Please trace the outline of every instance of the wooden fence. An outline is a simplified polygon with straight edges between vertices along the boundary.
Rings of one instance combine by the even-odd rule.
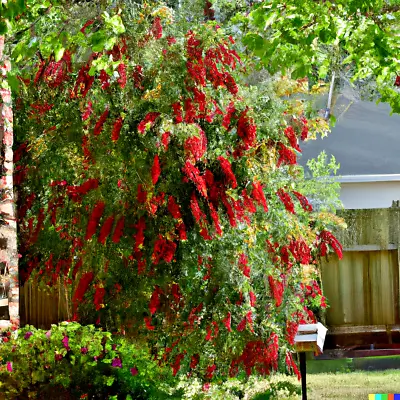
[[[70,311],[70,300],[64,286],[59,283],[53,288],[44,290],[39,288],[37,284],[33,283],[26,283],[24,286],[20,287],[20,315],[21,325],[25,326],[26,324],[33,325],[37,328],[45,329],[49,329],[51,325],[71,318]]]

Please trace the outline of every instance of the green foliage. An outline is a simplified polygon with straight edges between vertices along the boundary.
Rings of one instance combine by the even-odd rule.
[[[308,77],[312,80],[329,76],[331,71],[339,72],[350,67],[353,71],[353,81],[372,77],[377,83],[382,101],[390,103],[393,112],[400,113],[399,91],[395,80],[400,73],[400,65],[397,60],[400,44],[399,28],[400,24],[400,4],[398,0],[384,1],[341,1],[323,2],[290,0],[283,2],[278,0],[258,3],[248,17],[240,21],[247,26],[247,32],[243,39],[244,44],[259,57],[259,62],[273,74],[279,72],[291,74],[292,78]]]
[[[53,325],[49,331],[39,330],[30,326],[14,331],[3,332],[0,342],[0,392],[10,398],[25,396],[40,398],[53,398],[64,393],[74,398],[131,399],[154,399],[171,398],[165,390],[169,389],[167,385],[170,376],[159,368],[142,345],[129,343],[125,338],[97,329],[92,326],[82,326],[77,323],[65,323]]]

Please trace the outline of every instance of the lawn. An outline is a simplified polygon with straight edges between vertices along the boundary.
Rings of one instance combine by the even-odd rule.
[[[312,400],[327,399],[368,399],[368,394],[373,393],[400,393],[400,370],[388,370],[384,371],[374,371],[369,372],[363,371],[344,373],[333,373],[313,374],[307,375],[308,399]]]

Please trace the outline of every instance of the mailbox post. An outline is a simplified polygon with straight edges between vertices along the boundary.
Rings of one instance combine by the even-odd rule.
[[[306,375],[306,352],[313,352],[319,354],[323,353],[323,349],[327,328],[320,323],[316,324],[303,324],[299,325],[297,333],[295,337],[295,350],[299,353],[300,359],[300,370],[302,385],[302,400],[307,400]]]

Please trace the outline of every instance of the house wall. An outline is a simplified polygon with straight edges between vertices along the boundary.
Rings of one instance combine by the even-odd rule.
[[[341,182],[341,190],[340,197],[345,209],[364,209],[387,208],[392,206],[392,200],[400,200],[400,181],[390,181],[388,182],[373,182],[349,183]]]

